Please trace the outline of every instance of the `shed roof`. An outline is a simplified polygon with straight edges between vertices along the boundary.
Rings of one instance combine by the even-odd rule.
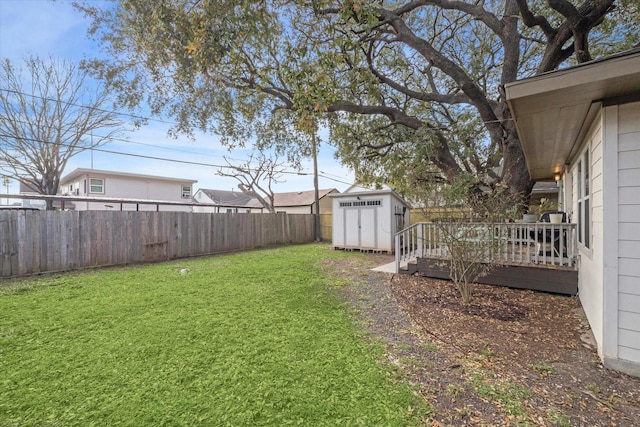
[[[404,205],[411,209],[411,204],[407,202],[404,198],[391,189],[371,190],[364,189],[363,187],[357,187],[352,186],[350,189],[351,191],[337,194],[332,194],[328,197],[335,198],[345,198],[349,197],[353,198],[363,196],[375,196],[388,195],[397,199]],[[357,191],[353,191],[354,190],[359,190]]]
[[[509,83],[505,87],[506,97],[515,121],[531,177],[535,181],[553,179],[556,173],[562,173],[566,164],[570,163],[575,156],[582,136],[596,115],[600,106],[640,99],[640,48],[635,48],[630,50],[572,67]]]

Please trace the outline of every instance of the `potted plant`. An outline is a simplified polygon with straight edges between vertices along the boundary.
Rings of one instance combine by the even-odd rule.
[[[547,198],[542,197],[537,205],[530,206],[529,212],[523,215],[523,222],[528,223],[532,223],[537,222],[542,214],[548,211],[556,210],[557,204]],[[562,216],[560,213],[560,219]]]

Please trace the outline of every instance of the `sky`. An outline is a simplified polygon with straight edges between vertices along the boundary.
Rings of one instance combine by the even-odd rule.
[[[241,161],[246,161],[251,153],[250,149],[229,151],[219,143],[218,135],[196,133],[195,141],[183,137],[176,139],[169,138],[166,133],[171,119],[164,118],[164,122],[151,120],[147,126],[125,134],[126,142],[117,141],[107,144],[103,149],[127,154],[113,154],[95,151],[81,153],[70,160],[62,176],[78,168],[90,168],[197,180],[194,191],[200,188],[224,190],[238,189],[236,179],[217,176],[215,165],[226,165],[223,155]],[[85,35],[89,23],[82,15],[73,9],[71,1],[58,0],[54,2],[47,0],[0,0],[0,59],[9,58],[14,65],[21,64],[30,54],[46,58],[50,56],[77,61],[98,56],[99,47]],[[319,188],[336,188],[343,192],[354,180],[353,172],[339,163],[334,157],[334,149],[327,144],[327,131],[319,133],[321,142],[318,160]],[[310,159],[303,163],[302,175],[286,174],[282,179],[286,181],[273,186],[275,192],[282,192],[313,190],[313,163]],[[12,179],[8,193],[18,194],[18,182]],[[144,156],[166,159],[170,161],[137,157]],[[8,188],[1,186],[0,194],[5,194]],[[204,164],[183,163],[179,162],[195,162]]]

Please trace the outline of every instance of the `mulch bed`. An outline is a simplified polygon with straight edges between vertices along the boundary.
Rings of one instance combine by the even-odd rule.
[[[640,378],[635,378],[604,368],[588,339],[590,331],[577,298],[531,291],[484,285],[476,285],[473,302],[465,305],[452,282],[417,276],[372,273],[369,268],[389,262],[390,257],[370,255],[363,258],[350,258],[331,261],[331,270],[353,280],[342,291],[342,296],[352,303],[364,325],[374,337],[383,339],[387,344],[387,356],[390,362],[402,368],[422,396],[434,409],[433,417],[427,422],[433,425],[493,425],[640,426]]]

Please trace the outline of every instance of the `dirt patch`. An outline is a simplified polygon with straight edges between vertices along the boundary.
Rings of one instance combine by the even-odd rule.
[[[590,332],[577,298],[530,291],[483,285],[476,286],[473,303],[465,305],[451,282],[415,276],[399,275],[371,272],[369,268],[392,261],[390,256],[362,255],[327,261],[327,267],[347,280],[348,284],[340,290],[341,295],[353,305],[363,324],[375,338],[385,340],[388,360],[401,368],[416,386],[420,394],[434,409],[431,425],[452,425],[640,426],[640,380],[603,367],[593,347],[586,342]]]

